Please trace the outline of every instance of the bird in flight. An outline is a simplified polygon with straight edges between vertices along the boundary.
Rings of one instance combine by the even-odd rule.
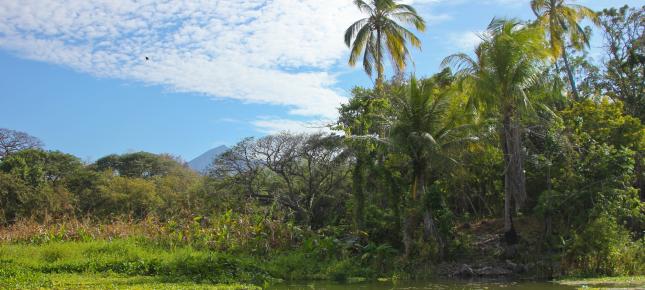
[[[147,56],[145,56],[145,60],[148,61],[149,61],[149,57]]]

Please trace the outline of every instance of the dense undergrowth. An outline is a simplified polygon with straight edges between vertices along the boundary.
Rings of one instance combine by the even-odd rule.
[[[53,286],[49,274],[101,274],[110,273],[130,277],[144,276],[155,277],[161,283],[184,283],[225,284],[244,283],[263,286],[283,280],[327,279],[344,280],[350,276],[374,276],[374,272],[361,269],[360,264],[348,259],[337,260],[332,258],[320,259],[316,254],[305,250],[277,253],[270,256],[235,255],[183,246],[172,248],[164,247],[145,239],[127,238],[128,239],[85,241],[55,241],[39,244],[13,244],[0,246],[1,267],[0,276],[0,288],[16,288],[49,287]]]
[[[599,66],[588,60],[585,51],[572,50],[568,42],[554,51],[545,36],[563,29],[547,30],[543,14],[533,21],[493,18],[474,54],[455,54],[444,59],[440,72],[423,78],[400,75],[388,81],[379,75],[375,88],[355,87],[330,128],[335,133],[280,133],[257,138],[245,138],[214,159],[206,172],[194,172],[178,156],[141,152],[107,155],[88,164],[72,154],[44,150],[38,139],[22,132],[0,128],[0,139],[11,145],[0,151],[0,287],[57,287],[58,280],[74,280],[75,275],[116,275],[102,281],[144,279],[143,283],[245,283],[260,285],[282,280],[325,279],[341,281],[356,278],[416,279],[440,274],[452,276],[459,267],[472,274],[498,272],[500,263],[513,269],[511,274],[537,278],[643,275],[645,271],[645,120],[643,52],[645,7],[625,7],[598,12],[609,60]],[[379,2],[377,9],[408,9],[389,0]],[[561,63],[553,51],[570,52],[571,63]],[[564,1],[530,1],[536,4],[566,5]],[[574,22],[596,13],[564,17]],[[568,41],[587,39],[579,34]],[[577,90],[572,79],[581,80]],[[345,40],[355,37],[350,30]]]
[[[7,271],[4,275],[6,283],[16,283],[11,279],[22,279],[35,283],[39,281],[37,273],[114,273],[133,276],[143,275],[161,277],[164,281],[210,283],[233,283],[238,282],[262,285],[282,280],[325,279],[343,281],[351,277],[375,278],[384,275],[391,275],[395,269],[393,263],[384,261],[395,256],[396,252],[390,247],[377,247],[372,244],[362,247],[359,241],[341,240],[337,237],[326,236],[323,232],[313,233],[288,224],[279,225],[290,233],[290,238],[281,237],[282,244],[272,243],[265,237],[269,232],[276,233],[277,229],[258,224],[248,225],[241,216],[231,219],[230,211],[222,217],[227,224],[212,222],[206,225],[196,218],[185,224],[172,221],[162,223],[155,219],[149,219],[139,222],[118,221],[111,224],[95,224],[88,221],[78,221],[58,222],[46,225],[32,221],[23,221],[0,231],[4,240],[0,247],[0,258]]]
[[[201,251],[186,247],[178,248],[173,250],[165,249],[134,239],[123,239],[114,241],[60,242],[54,242],[38,245],[5,245],[0,248],[3,266],[3,277],[14,277],[19,280],[25,280],[29,282],[40,282],[38,274],[61,273],[113,273],[131,276],[153,276],[160,277],[165,282],[235,283],[239,282],[257,284],[261,285],[272,280],[271,275],[264,269],[256,265],[257,261],[209,251]]]
[[[440,271],[439,265],[424,257],[406,258],[394,248],[386,244],[378,245],[352,235],[335,233],[329,229],[318,231],[304,230],[294,225],[284,224],[268,227],[258,220],[247,223],[244,216],[229,213],[209,219],[208,224],[198,217],[189,221],[161,221],[151,218],[137,222],[124,220],[106,224],[97,224],[87,220],[73,220],[54,222],[48,225],[26,220],[0,230],[3,240],[0,246],[0,288],[54,287],[57,281],[68,279],[69,275],[112,275],[128,281],[140,276],[145,282],[158,283],[207,285],[245,283],[249,285],[263,286],[282,281],[305,280],[324,280],[347,281],[351,279],[414,279],[435,277]],[[554,268],[570,275],[583,277],[606,270],[605,275],[636,275],[645,272],[643,241],[633,242],[627,239],[612,241],[613,233],[605,228],[599,228],[595,235],[603,252],[591,252],[595,255],[566,252],[556,261],[535,255],[525,250],[536,247],[540,240],[530,239],[531,231],[522,231],[521,254],[514,260],[533,265],[524,276],[536,278],[547,278],[554,275]],[[459,246],[447,254],[446,261],[477,262],[483,259],[501,259],[504,254],[493,249],[485,249],[475,241],[499,226],[493,221],[455,230],[460,234]],[[285,235],[279,244],[268,244],[267,234],[283,231]],[[517,222],[524,229],[536,229],[525,218]],[[589,259],[569,261],[567,257],[575,255]],[[586,269],[586,264],[597,268]]]

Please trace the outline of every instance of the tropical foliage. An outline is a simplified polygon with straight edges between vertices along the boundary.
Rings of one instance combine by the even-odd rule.
[[[376,80],[377,86],[382,86],[384,79],[384,66],[385,50],[387,50],[393,66],[397,72],[403,71],[410,56],[407,46],[407,41],[414,47],[421,48],[421,40],[405,27],[396,22],[398,21],[412,25],[421,32],[425,30],[425,21],[420,17],[412,6],[399,3],[395,0],[368,0],[369,2],[362,0],[353,0],[355,4],[361,12],[368,14],[368,17],[359,20],[352,24],[345,32],[345,43],[351,49],[349,63],[352,67],[361,59],[365,72],[370,76],[375,68],[377,75]]]
[[[520,21],[514,20],[494,19],[490,24],[482,43],[476,50],[476,60],[465,54],[459,54],[448,57],[443,63],[447,65],[452,64],[458,68],[457,74],[471,90],[472,103],[480,110],[492,111],[499,124],[496,128],[499,132],[502,151],[504,156],[505,222],[505,230],[507,242],[516,243],[516,235],[512,222],[513,202],[516,209],[520,208],[526,199],[526,194],[524,162],[522,152],[522,130],[521,115],[522,111],[530,111],[536,97],[530,93],[531,89],[538,85],[542,74],[543,44],[537,29],[522,27]]]
[[[580,95],[578,91],[569,60],[567,49],[570,47],[576,50],[581,50],[589,45],[589,33],[581,26],[580,21],[587,18],[597,25],[599,24],[598,16],[595,12],[585,6],[567,3],[567,0],[531,0],[531,7],[534,13],[537,17],[535,24],[545,29],[550,49],[551,56],[555,59],[562,57],[571,88],[571,91],[576,100],[580,100]]]
[[[260,284],[276,279],[333,279],[342,281],[355,277],[419,278],[431,273],[454,275],[454,268],[469,262],[490,270],[504,263],[505,271],[549,278],[561,275],[642,275],[645,271],[645,211],[644,174],[645,128],[643,124],[643,8],[608,9],[596,14],[585,8],[560,1],[531,1],[537,20],[492,19],[475,51],[447,56],[439,73],[426,77],[396,77],[386,81],[383,72],[383,52],[386,48],[400,73],[409,57],[406,41],[418,47],[418,39],[394,20],[423,29],[424,23],[412,7],[389,0],[354,1],[369,16],[350,26],[344,38],[351,47],[350,63],[357,63],[361,54],[367,74],[376,66],[378,84],[373,88],[355,87],[348,102],[340,106],[338,120],[331,126],[335,133],[285,133],[244,139],[215,159],[206,175],[193,172],[176,156],[140,152],[106,156],[88,164],[71,155],[42,149],[42,143],[25,133],[2,129],[0,171],[0,278],[30,280],[33,286],[50,284],[28,271],[53,272],[109,271],[125,275],[158,275],[178,281],[225,283],[235,281]],[[584,17],[600,23],[608,57],[601,63],[586,58],[587,33],[580,22]],[[561,84],[558,57],[563,56],[571,85]],[[30,242],[40,257],[37,263],[29,260],[24,249]],[[576,93],[575,81],[579,81],[581,94]],[[567,60],[567,48],[575,48]],[[64,247],[84,249],[78,253]]]

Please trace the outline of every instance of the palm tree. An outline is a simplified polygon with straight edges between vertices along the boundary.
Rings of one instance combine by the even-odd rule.
[[[579,101],[580,97],[576,85],[572,70],[570,66],[567,51],[567,42],[569,42],[574,49],[579,50],[589,46],[589,40],[587,34],[584,29],[580,26],[579,22],[586,18],[590,19],[596,26],[600,25],[599,19],[595,12],[584,6],[566,3],[566,0],[531,0],[531,7],[534,13],[537,17],[536,24],[542,27],[546,31],[550,49],[551,56],[555,59],[562,57],[574,97]]]
[[[410,254],[413,230],[422,218],[424,227],[425,238],[432,237],[439,245],[440,256],[443,254],[444,243],[436,228],[432,211],[427,194],[426,187],[429,177],[438,175],[438,169],[448,163],[455,162],[450,157],[452,149],[458,148],[474,138],[468,136],[468,126],[459,126],[463,117],[463,112],[457,113],[455,103],[459,101],[450,94],[450,86],[451,80],[446,80],[446,75],[451,75],[448,70],[430,79],[419,81],[412,77],[404,95],[392,98],[392,106],[396,115],[395,122],[392,126],[389,141],[394,147],[409,157],[412,164],[412,175],[410,200],[411,204],[407,206],[408,212],[403,230],[403,240],[406,256]],[[418,202],[418,198],[425,198],[423,202]]]
[[[458,54],[450,56],[443,61],[443,66],[453,65],[457,70],[457,76],[463,80],[466,86],[471,88],[471,100],[477,109],[487,109],[500,120],[501,125],[498,130],[504,155],[505,169],[505,209],[504,213],[506,240],[511,244],[515,242],[516,236],[512,220],[512,200],[514,200],[516,209],[520,207],[526,198],[525,178],[522,151],[520,115],[522,109],[530,105],[531,97],[527,90],[539,82],[543,64],[542,60],[546,54],[539,29],[534,27],[526,27],[516,20],[506,20],[494,19],[489,25],[486,33],[482,37],[483,41],[475,51],[476,59],[464,54]]]
[[[398,3],[394,0],[368,0],[369,3],[363,0],[353,0],[361,12],[368,14],[368,17],[359,20],[349,26],[345,33],[345,43],[351,50],[349,64],[354,67],[362,54],[362,61],[365,72],[371,77],[374,67],[377,74],[376,83],[378,88],[383,84],[384,76],[383,62],[384,50],[387,49],[392,63],[397,73],[404,70],[409,56],[409,52],[406,46],[408,41],[412,46],[420,48],[421,42],[413,33],[398,23],[397,20],[406,24],[411,24],[421,32],[425,30],[425,23],[412,6]]]

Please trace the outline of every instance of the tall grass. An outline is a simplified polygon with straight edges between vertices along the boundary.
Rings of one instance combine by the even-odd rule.
[[[147,276],[159,278],[161,282],[184,283],[249,283],[260,285],[282,279],[322,279],[350,274],[344,267],[339,267],[336,255],[323,255],[319,253],[332,253],[333,244],[322,248],[316,234],[288,223],[274,221],[260,216],[239,215],[229,211],[221,215],[209,218],[198,217],[183,219],[162,220],[152,217],[141,220],[127,219],[115,219],[109,222],[98,222],[91,219],[71,219],[38,221],[31,219],[22,220],[5,227],[0,227],[0,261],[5,272],[0,272],[1,288],[18,288],[51,287],[50,275],[66,275],[112,273],[129,277]],[[329,244],[331,239],[324,240]]]
[[[228,210],[224,214],[208,218],[202,217],[196,217],[185,219],[172,219],[163,221],[155,217],[148,217],[142,220],[123,218],[98,222],[91,219],[62,219],[57,220],[47,219],[43,223],[32,219],[25,219],[8,226],[0,226],[0,243],[16,243],[39,244],[60,241],[80,241],[111,240],[133,238],[145,240],[151,244],[170,248],[188,246],[198,249],[205,249],[217,251],[238,252],[251,252],[255,254],[266,254],[276,250],[289,249],[303,239],[304,231],[291,224],[273,220],[260,216],[236,214]]]
[[[9,244],[0,245],[0,258],[5,267],[13,272],[3,274],[8,277],[18,277],[16,273],[114,273],[132,276],[154,276],[159,277],[168,282],[179,282],[186,281],[204,283],[231,283],[242,282],[262,285],[275,279],[250,259],[235,257],[231,255],[207,250],[199,250],[189,247],[184,247],[172,250],[153,247],[133,239],[121,239],[111,241],[103,240],[84,242],[79,241],[63,242],[53,242],[41,245]]]

